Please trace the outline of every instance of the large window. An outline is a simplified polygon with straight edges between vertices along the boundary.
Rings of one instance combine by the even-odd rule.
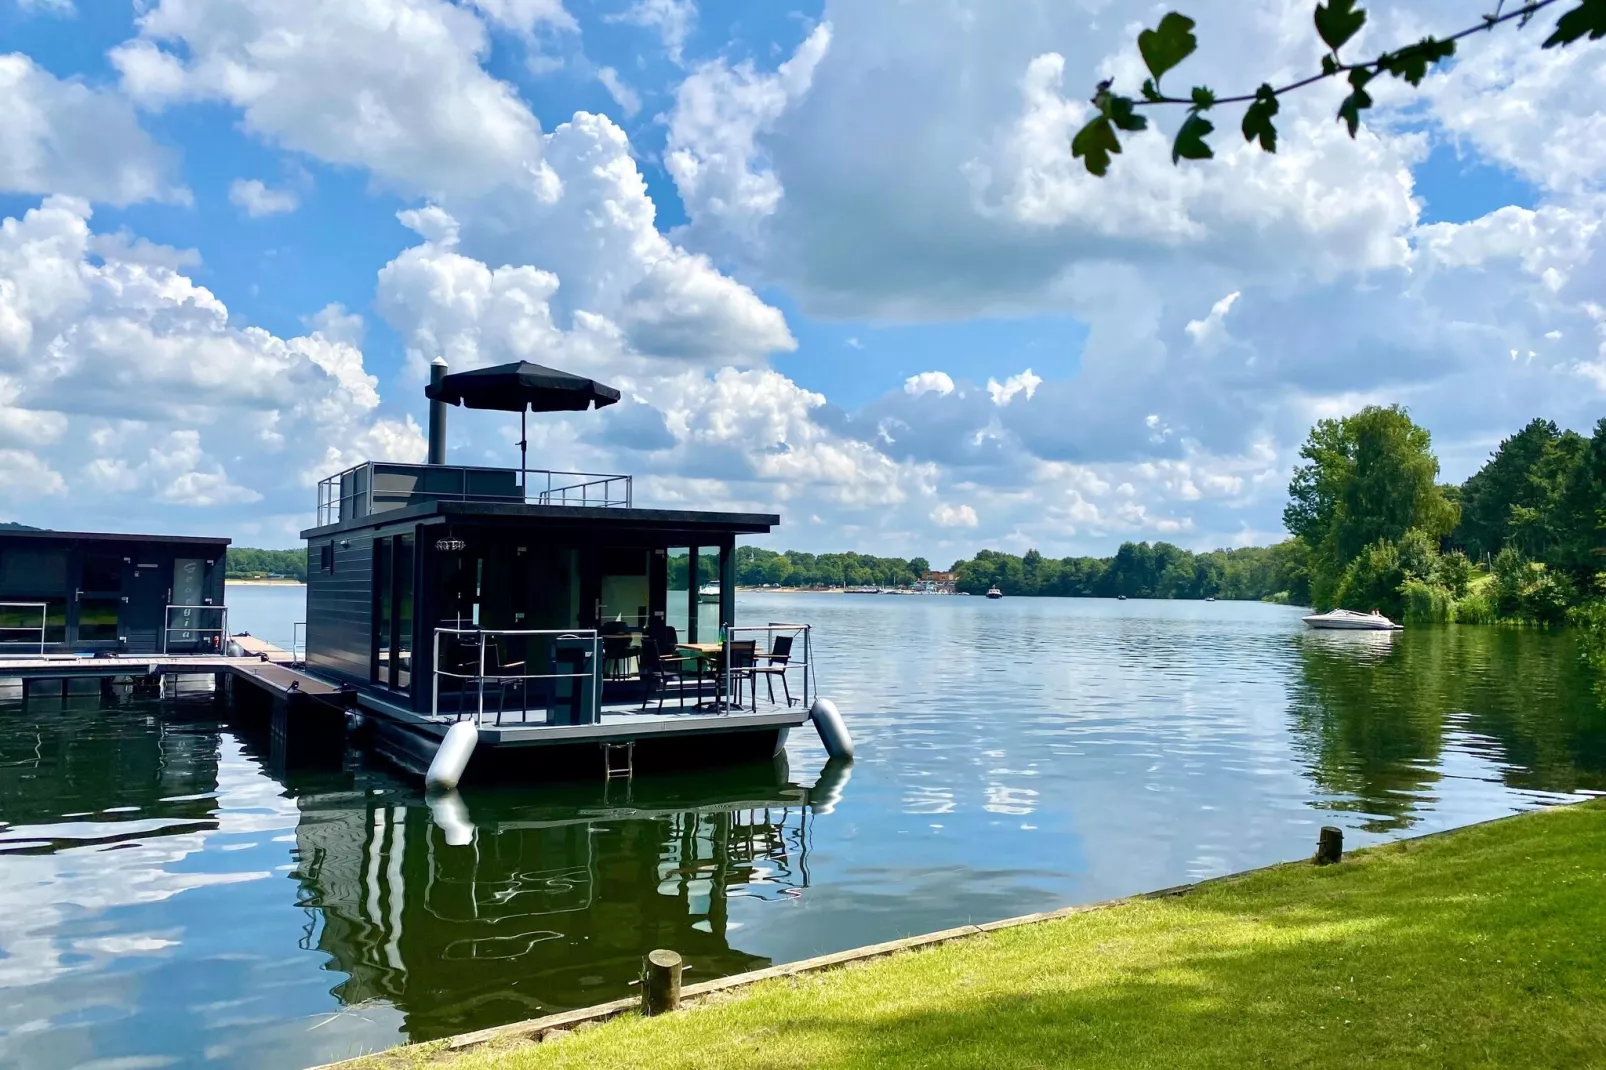
[[[0,603],[13,603],[0,606],[0,650],[38,649],[40,640],[41,614],[40,603],[44,606],[44,642],[53,644],[65,642],[69,591],[68,582],[68,553],[64,550],[7,549],[0,552]]]
[[[615,549],[604,552],[600,589],[601,601],[599,627],[621,623],[631,629],[645,628],[647,624],[649,596],[648,571],[649,553],[644,549]]]
[[[665,623],[676,631],[677,638],[683,641],[689,641],[690,599],[694,593],[691,586],[692,547],[669,548],[667,555],[666,612]]]

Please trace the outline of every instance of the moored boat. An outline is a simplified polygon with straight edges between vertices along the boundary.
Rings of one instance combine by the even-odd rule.
[[[986,593],[986,597],[990,599],[1000,599],[1004,597],[1002,591],[994,584]]]
[[[1343,609],[1335,609],[1326,613],[1309,615],[1302,618],[1305,624],[1311,628],[1337,630],[1389,631],[1402,630],[1403,626],[1394,622],[1379,612],[1364,613]]]

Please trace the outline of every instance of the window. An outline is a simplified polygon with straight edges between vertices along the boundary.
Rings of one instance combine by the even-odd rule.
[[[320,571],[332,574],[334,571],[334,547],[333,543],[325,543],[320,548]]]

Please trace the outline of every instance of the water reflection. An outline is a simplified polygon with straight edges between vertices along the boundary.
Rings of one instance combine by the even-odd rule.
[[[663,946],[680,950],[696,976],[710,977],[762,967],[770,961],[731,945],[730,903],[734,898],[775,899],[798,895],[809,883],[807,864],[811,790],[789,782],[782,763],[694,778],[661,778],[602,786],[559,786],[536,795],[521,789],[466,789],[456,798],[430,800],[399,790],[309,792],[296,799],[302,814],[295,830],[301,905],[318,911],[321,920],[313,945],[330,957],[329,967],[348,975],[332,992],[348,1006],[384,1001],[402,1009],[409,1037],[429,1038],[618,997],[628,991],[646,951]],[[825,805],[836,792],[827,784]]]
[[[1365,815],[1360,827],[1373,833],[1410,828],[1444,787],[1447,748],[1494,762],[1505,785],[1521,790],[1570,792],[1606,789],[1606,723],[1592,690],[1591,672],[1576,650],[1577,637],[1522,629],[1421,627],[1397,633],[1312,632],[1297,637],[1301,671],[1291,691],[1290,712],[1295,742],[1314,780],[1327,794],[1315,802],[1328,809]]]

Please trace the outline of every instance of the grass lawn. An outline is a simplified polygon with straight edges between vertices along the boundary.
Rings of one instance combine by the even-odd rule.
[[[1337,866],[1289,865],[1207,885],[1183,895],[1137,901],[1060,920],[1014,928],[825,973],[761,983],[651,1021],[630,1015],[541,1044],[467,1052],[444,1064],[453,1070],[533,1068],[1012,1067],[1254,1067],[1259,1066],[1606,1067],[1606,799],[1356,853]]]

